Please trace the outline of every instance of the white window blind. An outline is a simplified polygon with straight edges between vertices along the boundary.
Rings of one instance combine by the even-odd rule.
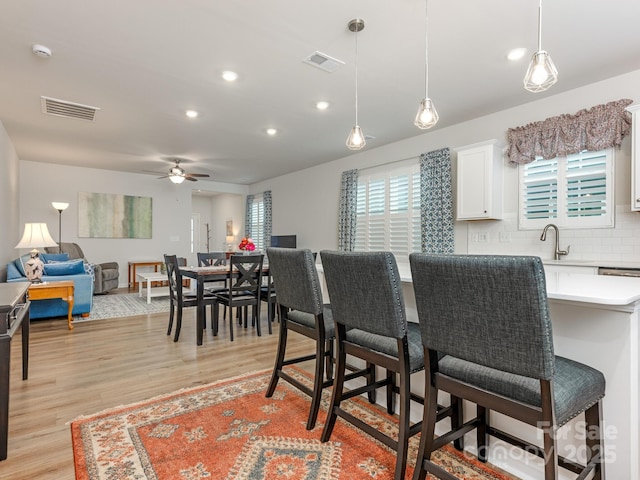
[[[251,205],[251,213],[250,232],[248,232],[254,243],[256,251],[264,251],[266,247],[264,235],[264,217],[265,213],[264,208],[264,202],[262,197],[255,197]]]
[[[412,165],[390,166],[386,169],[368,174],[360,172],[358,182],[357,217],[355,251],[392,251],[396,256],[398,261],[406,262],[410,252],[419,251],[421,247],[420,222],[420,184],[419,165],[414,161]]]
[[[549,223],[553,223],[560,227],[577,228],[612,227],[614,223],[614,212],[613,150],[595,152],[584,152],[566,157],[547,160],[540,159],[520,167],[520,229],[540,228]]]

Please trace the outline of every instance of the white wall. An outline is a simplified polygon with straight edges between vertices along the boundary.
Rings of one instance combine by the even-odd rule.
[[[247,187],[216,182],[200,181],[196,183],[188,182],[179,185],[157,179],[153,176],[49,164],[21,160],[20,165],[20,180],[19,195],[20,207],[19,224],[38,221],[47,223],[52,237],[58,241],[58,212],[51,205],[52,201],[68,202],[70,206],[62,214],[62,241],[79,243],[88,260],[94,263],[117,261],[120,266],[120,285],[126,287],[129,261],[162,260],[164,253],[187,257],[190,263],[195,264],[195,255],[190,255],[190,222],[192,210],[192,190],[199,188],[238,195],[242,205],[242,196],[246,195]],[[78,192],[109,193],[152,197],[153,213],[152,239],[126,239],[78,238]],[[10,242],[12,249],[18,241],[18,236],[15,232]],[[18,253],[14,248],[9,259],[14,258]]]
[[[231,221],[233,226],[234,238],[233,245],[239,244],[239,234],[243,229],[245,202],[243,195],[226,193],[228,194],[217,194],[214,196],[204,196],[194,195],[192,208],[194,213],[200,214],[200,249],[197,251],[206,251],[207,232],[205,224],[209,223],[209,251],[226,251],[226,225],[227,221]]]
[[[273,197],[273,231],[284,231],[297,234],[299,246],[315,250],[337,248],[337,223],[339,190],[342,171],[356,168],[361,169],[408,158],[418,157],[421,153],[445,147],[455,148],[495,138],[505,142],[508,128],[520,126],[564,113],[573,114],[582,109],[624,98],[640,102],[640,70],[625,75],[539,100],[532,94],[533,102],[381,147],[375,149],[375,140],[370,141],[363,151],[329,163],[251,185],[252,194],[271,189]],[[640,236],[640,215],[630,213],[630,140],[626,138],[620,151],[616,151],[616,228],[604,230],[578,230],[561,232],[561,248],[571,243],[571,258],[640,261],[640,242],[634,242],[632,238]],[[517,169],[504,165],[504,199],[505,221],[456,222],[456,253],[522,253],[539,255],[546,259],[552,257],[553,243],[539,241],[540,232],[534,231],[517,232]],[[489,242],[485,244],[471,244],[468,240],[474,231],[489,232]],[[513,232],[511,243],[501,243],[498,236],[500,230]],[[441,120],[446,118],[446,111],[439,111]],[[366,132],[366,119],[362,119],[361,124]]]
[[[22,232],[18,221],[19,215],[19,163],[17,154],[11,141],[2,123],[0,121],[0,173],[0,207],[0,265],[4,265],[17,256],[18,251],[14,248],[20,239]]]

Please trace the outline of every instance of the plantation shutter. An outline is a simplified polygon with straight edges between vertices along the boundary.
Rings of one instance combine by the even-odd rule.
[[[606,191],[606,155],[596,152],[588,152],[568,159],[567,158],[566,177],[567,200],[566,211],[569,218],[597,216],[603,215],[607,213]]]
[[[556,159],[548,160],[544,160],[540,159],[523,167],[525,170],[522,196],[523,212],[525,219],[549,219],[556,218],[558,213],[558,187],[557,189],[558,164]]]

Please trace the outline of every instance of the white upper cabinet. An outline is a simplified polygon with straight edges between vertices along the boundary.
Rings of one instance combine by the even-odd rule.
[[[474,144],[457,149],[457,220],[474,220],[503,219],[503,145],[495,139],[490,141]]]
[[[640,211],[640,104],[628,106],[627,110],[632,113],[632,131],[631,164],[632,173],[631,192],[631,211]]]

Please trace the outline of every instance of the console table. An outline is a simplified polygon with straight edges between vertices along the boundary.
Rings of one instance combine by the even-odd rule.
[[[45,282],[30,285],[28,291],[30,300],[36,300],[55,299],[59,298],[68,303],[68,313],[67,317],[68,323],[68,329],[71,330],[74,328],[72,322],[72,312],[74,304],[74,281],[56,281],[54,282]]]
[[[26,282],[15,282],[13,283],[0,283],[0,460],[5,460],[7,456],[8,434],[9,393],[10,375],[11,341],[15,332],[21,327],[22,345],[22,379],[26,380],[28,376],[29,330],[30,321],[29,312],[29,301],[27,297],[28,288],[30,284]]]

